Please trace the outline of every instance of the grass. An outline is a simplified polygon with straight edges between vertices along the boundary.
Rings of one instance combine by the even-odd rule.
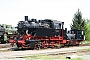
[[[83,60],[83,59],[79,57],[80,58],[74,58],[70,60]]]
[[[56,55],[52,56],[54,55],[34,55],[26,57],[26,60],[67,60],[65,56],[60,56]]]
[[[33,55],[21,58],[8,58],[8,60],[82,60],[82,58],[81,57],[73,58],[69,59],[65,57],[67,56],[54,55],[49,55],[43,54],[45,55]]]
[[[86,40],[81,43],[84,44],[90,43],[90,40]]]
[[[67,59],[66,56],[56,55],[33,55],[25,57],[26,59],[27,60],[82,60],[82,58],[78,57],[80,58],[77,58]]]

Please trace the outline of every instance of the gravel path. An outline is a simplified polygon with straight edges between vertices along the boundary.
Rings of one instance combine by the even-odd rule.
[[[60,53],[73,52],[77,50],[85,49],[89,49],[90,47],[90,46],[80,46],[78,47],[72,47],[66,48],[56,49],[52,49],[38,50],[31,50],[17,51],[12,51],[4,52],[0,52],[0,58],[6,58],[17,57],[28,56],[34,54],[50,54],[54,53],[52,54],[56,53]]]

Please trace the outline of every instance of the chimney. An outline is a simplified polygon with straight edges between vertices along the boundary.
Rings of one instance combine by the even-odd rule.
[[[62,29],[64,29],[64,22],[62,22]]]
[[[28,21],[28,16],[25,16],[25,21]]]

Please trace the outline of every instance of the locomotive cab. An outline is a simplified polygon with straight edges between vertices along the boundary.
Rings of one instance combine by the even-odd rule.
[[[67,35],[68,38],[66,39],[73,40],[85,40],[84,35],[84,34],[83,30],[70,30]]]

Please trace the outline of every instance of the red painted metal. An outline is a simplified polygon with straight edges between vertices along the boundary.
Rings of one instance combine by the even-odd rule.
[[[50,37],[50,40],[63,40],[63,37],[57,36],[53,36],[55,37]]]
[[[66,42],[66,40],[61,40],[63,41],[61,42],[65,44]]]
[[[15,42],[16,41],[11,39],[10,41],[9,41],[11,46],[13,47]]]
[[[55,42],[50,42],[49,46],[50,44],[50,47],[54,48],[55,44]]]
[[[22,45],[27,43],[23,40],[18,40],[18,44],[22,44]]]

